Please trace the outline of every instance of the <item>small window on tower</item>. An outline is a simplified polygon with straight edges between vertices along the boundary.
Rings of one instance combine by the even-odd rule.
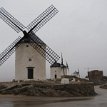
[[[28,79],[33,79],[34,75],[34,69],[35,68],[31,67],[26,68],[28,69]]]
[[[29,45],[26,45],[26,47],[29,47]]]
[[[31,57],[30,59],[29,57],[29,61],[32,61]]]

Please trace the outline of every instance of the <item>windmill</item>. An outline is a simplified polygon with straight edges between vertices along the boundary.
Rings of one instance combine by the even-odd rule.
[[[41,14],[35,19],[26,27],[16,19],[9,13],[3,8],[0,8],[0,18],[5,22],[18,33],[21,32],[23,32],[24,36],[23,37],[19,37],[3,51],[0,55],[0,65],[1,65],[16,51],[16,69],[15,73],[17,74],[16,78],[17,80],[26,79],[31,79],[35,78],[33,75],[33,68],[37,69],[35,68],[39,65],[38,64],[39,61],[39,64],[44,65],[38,68],[36,73],[39,72],[40,72],[39,75],[36,76],[36,78],[37,79],[41,79],[44,77],[38,78],[37,77],[39,77],[43,74],[42,72],[46,73],[45,72],[45,63],[46,59],[51,65],[59,60],[60,57],[45,43],[35,34],[39,29],[43,26],[54,16],[58,13],[58,10],[52,5],[49,7]],[[29,50],[29,51],[25,51],[24,54],[26,57],[26,54],[28,55],[30,51],[34,50],[38,52],[34,53],[36,52],[33,53],[36,54],[36,56],[33,55],[33,59],[38,60],[37,61],[32,63],[36,63],[36,65],[28,65],[23,69],[18,69],[21,68],[21,63],[26,63],[26,61],[24,58],[22,61],[22,53],[23,49],[26,50],[24,46],[26,43],[26,49],[28,46],[27,44],[29,44],[31,49],[31,47],[34,49]],[[23,75],[27,75],[26,71],[20,71],[25,69],[27,68],[28,70],[28,77]],[[32,58],[29,57],[29,64],[32,60]],[[27,31],[25,30],[26,28],[27,30]],[[45,59],[45,62],[44,60],[42,59]],[[24,66],[23,64],[22,68]],[[22,62],[19,61],[21,60]],[[42,68],[44,69],[39,69]],[[24,72],[26,73],[21,73]],[[20,53],[21,55],[19,55]],[[24,76],[21,76],[22,75]],[[28,52],[28,54],[27,53]]]
[[[56,62],[50,66],[50,77],[52,80],[57,79],[61,79],[61,78],[66,76],[67,74],[68,76],[67,72],[68,68],[68,64],[65,65],[63,61],[63,57],[61,52],[61,63]]]
[[[61,54],[61,64],[60,65],[63,72],[64,77],[66,74],[67,76],[68,65],[66,64],[65,66],[63,59],[62,52]]]

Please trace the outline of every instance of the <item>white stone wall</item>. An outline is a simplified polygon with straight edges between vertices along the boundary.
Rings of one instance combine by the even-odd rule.
[[[61,84],[69,84],[69,79],[67,78],[62,78],[61,80]]]
[[[50,70],[50,77],[52,80],[55,79],[55,75],[57,75],[57,78],[61,78],[61,76],[66,75],[67,75],[67,68],[64,68],[64,70],[60,67],[51,67]]]
[[[44,58],[31,46],[29,46],[31,45],[27,43],[23,43],[16,49],[15,58],[16,56],[15,61],[15,79],[18,80],[28,80],[28,72],[27,67],[34,67],[34,72],[33,72],[34,74],[33,79],[36,80],[45,80],[46,78],[46,62],[45,58]],[[31,59],[31,61],[28,60]]]

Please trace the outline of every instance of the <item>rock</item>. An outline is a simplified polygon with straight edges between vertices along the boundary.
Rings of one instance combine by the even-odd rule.
[[[1,94],[11,94],[20,95],[35,96],[43,96],[54,97],[52,96],[56,97],[60,97],[64,96],[62,97],[75,96],[73,97],[78,96],[94,96],[96,94],[94,90],[94,84],[90,83],[81,83],[65,84],[54,84],[42,83],[38,83],[34,82],[36,83],[22,84],[24,83],[20,84],[17,84],[10,87],[1,88],[0,91]]]
[[[100,86],[100,88],[107,89],[107,84],[104,84]]]

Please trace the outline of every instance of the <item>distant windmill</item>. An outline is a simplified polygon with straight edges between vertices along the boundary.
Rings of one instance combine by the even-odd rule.
[[[63,62],[63,57],[61,52],[61,68],[63,71],[63,75],[65,75],[65,71],[64,70],[65,66]]]
[[[40,28],[44,25],[54,16],[58,13],[58,10],[52,5],[49,7],[41,14],[35,19],[26,27],[16,19],[9,13],[3,8],[0,8],[0,18],[4,21],[12,28],[18,33],[21,31],[22,31],[24,35],[23,37],[19,37],[9,46],[0,54],[0,65],[1,65],[12,55],[15,50],[16,52],[16,78],[17,80],[26,79],[43,79],[44,77],[42,72],[46,73],[45,72],[45,62],[44,58],[52,65],[54,63],[58,61],[60,57],[48,46],[35,34]],[[27,71],[23,71],[26,67],[28,71],[28,76],[26,72]],[[33,75],[34,72],[39,73],[40,74],[35,74],[36,76]],[[33,68],[36,69],[37,67],[37,71],[33,70]],[[32,54],[32,56],[28,55],[31,54]],[[34,53],[34,49],[36,50]],[[25,30],[26,28],[27,30],[27,31]],[[43,60],[42,57],[44,57]],[[21,69],[22,67],[24,69]],[[39,65],[40,67],[37,66]],[[27,61],[28,59],[28,63]]]
[[[64,63],[62,53],[61,54],[61,68],[63,72],[63,75],[67,75],[68,66],[67,62],[65,66]]]

